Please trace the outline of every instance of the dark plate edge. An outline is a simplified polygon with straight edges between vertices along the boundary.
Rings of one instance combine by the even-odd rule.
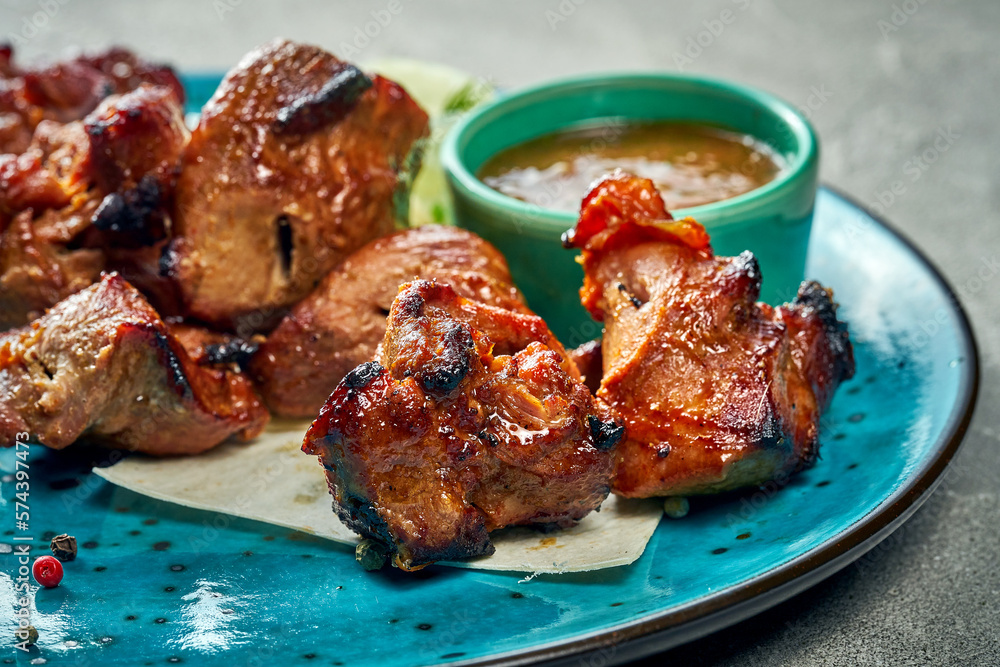
[[[944,472],[961,445],[976,406],[980,381],[980,361],[978,349],[969,319],[956,294],[935,264],[903,234],[885,219],[869,210],[852,197],[824,183],[821,188],[864,212],[905,246],[922,262],[950,300],[955,313],[965,359],[959,399],[938,442],[938,453],[923,469],[909,486],[893,494],[894,501],[873,511],[830,544],[816,549],[732,590],[660,615],[644,618],[593,634],[547,646],[474,660],[446,663],[455,666],[507,666],[533,664],[560,665],[574,662],[578,664],[611,665],[637,659],[689,642],[752,616],[784,601],[829,577],[859,558],[887,537],[918,509],[940,483]]]

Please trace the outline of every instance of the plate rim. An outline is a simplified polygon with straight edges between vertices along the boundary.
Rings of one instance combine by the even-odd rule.
[[[897,489],[878,506],[848,529],[820,546],[732,589],[683,605],[676,609],[619,624],[606,629],[537,647],[464,661],[441,663],[454,667],[476,666],[557,665],[573,661],[579,663],[603,653],[601,664],[610,665],[637,659],[681,645],[760,613],[823,581],[859,558],[887,537],[918,509],[942,481],[943,474],[961,446],[976,407],[981,379],[981,364],[978,346],[970,320],[958,296],[936,264],[904,234],[892,224],[843,191],[823,182],[819,189],[863,212],[911,252],[926,268],[930,276],[943,290],[955,314],[960,346],[965,362],[959,382],[959,396],[934,447],[935,455],[925,463],[908,485]]]

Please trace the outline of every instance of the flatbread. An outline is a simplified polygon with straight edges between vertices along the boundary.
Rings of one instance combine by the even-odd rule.
[[[195,457],[157,458],[135,455],[107,468],[94,468],[94,473],[116,485],[162,501],[211,512],[218,512],[289,528],[348,545],[357,544],[359,537],[341,523],[333,511],[325,477],[317,458],[299,451],[310,421],[274,420],[263,434],[250,443],[227,443]],[[610,496],[599,512],[591,513],[573,528],[545,533],[526,528],[509,528],[491,534],[497,551],[491,556],[448,565],[478,569],[530,573],[555,573],[588,571],[630,564],[640,556],[660,520],[662,509],[660,502],[627,500]]]

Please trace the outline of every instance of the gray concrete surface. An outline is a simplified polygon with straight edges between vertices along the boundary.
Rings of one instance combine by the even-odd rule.
[[[446,62],[513,87],[567,74],[610,69],[684,69],[723,76],[760,86],[808,108],[824,142],[822,179],[865,202],[873,202],[896,181],[906,179],[907,190],[886,207],[885,215],[929,253],[955,286],[969,285],[981,260],[1000,254],[1000,131],[1000,3],[933,0],[856,0],[818,3],[789,0],[715,0],[699,2],[568,0],[474,3],[398,0],[402,10],[354,56],[361,61],[392,55]],[[775,609],[723,632],[649,660],[648,665],[1000,665],[1000,409],[1000,277],[964,293],[982,351],[983,379],[978,410],[955,468],[939,491],[863,568],[852,567]],[[189,69],[225,69],[254,45],[279,34],[341,51],[389,0],[357,3],[231,0],[190,0],[156,3],[68,0],[0,1],[0,38],[21,34],[26,57],[52,57],[72,46],[89,48],[118,43]],[[904,174],[907,161],[931,146],[938,132],[950,130],[956,139],[914,182]],[[29,38],[22,34],[24,20],[49,6],[50,14]],[[699,49],[684,50],[711,26],[718,32]]]

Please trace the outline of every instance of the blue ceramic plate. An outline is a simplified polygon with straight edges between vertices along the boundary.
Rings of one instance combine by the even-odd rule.
[[[519,576],[437,567],[408,575],[393,570],[367,574],[356,565],[351,550],[277,527],[171,506],[112,486],[87,471],[108,458],[105,452],[78,447],[61,452],[31,449],[30,528],[40,552],[54,533],[73,533],[82,546],[59,588],[33,592],[32,621],[40,633],[39,645],[26,655],[6,644],[4,660],[44,657],[51,664],[192,664],[413,665],[440,663],[512,664],[530,660],[566,661],[588,653],[605,665],[674,646],[757,613],[820,581],[864,554],[911,514],[927,498],[957,448],[972,411],[978,381],[976,349],[965,317],[943,279],[905,240],[838,194],[819,192],[807,273],[835,288],[856,347],[858,375],[840,389],[822,429],[822,461],[786,487],[697,502],[687,519],[662,522],[642,557],[631,566],[585,574],[541,576],[525,583]],[[1,454],[6,543],[14,534],[13,450]],[[13,608],[16,557],[1,549],[0,606]],[[4,613],[0,637],[13,637],[14,621]]]
[[[38,658],[56,664],[424,665],[438,663],[512,664],[533,661],[567,662],[586,657],[601,665],[620,662],[685,642],[759,612],[820,581],[856,559],[890,533],[925,500],[958,447],[972,411],[978,382],[978,359],[968,323],[952,292],[924,257],[897,234],[836,193],[822,189],[818,198],[807,273],[834,288],[855,342],[858,376],[841,388],[822,427],[822,461],[785,487],[695,502],[687,519],[662,522],[643,556],[631,566],[585,574],[541,576],[525,582],[518,576],[433,566],[416,574],[361,571],[348,548],[276,527],[165,504],[110,485],[88,471],[109,461],[109,453],[77,446],[61,452],[30,449],[30,530],[38,555],[55,533],[73,533],[81,546],[78,559],[68,564],[62,586],[32,591],[30,613],[41,639],[27,655],[12,647],[15,623],[10,613],[0,617],[3,662],[24,664]],[[16,609],[14,451],[0,452],[4,537],[0,539],[0,607]],[[205,99],[219,79],[213,76],[194,97]]]

